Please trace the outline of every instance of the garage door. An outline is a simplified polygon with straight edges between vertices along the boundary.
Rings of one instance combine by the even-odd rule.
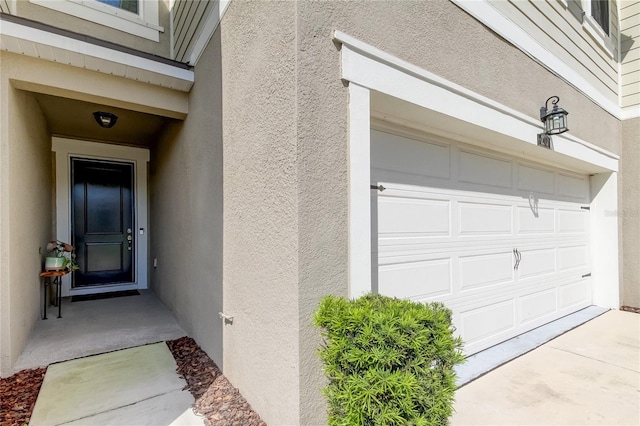
[[[374,289],[382,294],[419,301],[441,301],[452,309],[457,332],[464,338],[466,354],[472,354],[591,304],[589,212],[586,208],[590,202],[589,177],[467,145],[432,139],[419,140],[371,130],[372,183],[385,189],[372,191],[372,233]]]

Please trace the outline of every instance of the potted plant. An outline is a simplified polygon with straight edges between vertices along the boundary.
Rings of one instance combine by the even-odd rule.
[[[61,271],[65,270],[71,272],[79,269],[79,267],[75,261],[74,247],[69,244],[57,240],[55,240],[48,243],[46,247],[48,254],[45,260],[45,271]]]

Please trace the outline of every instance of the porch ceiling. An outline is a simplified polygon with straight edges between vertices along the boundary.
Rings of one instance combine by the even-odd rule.
[[[158,137],[165,124],[174,119],[114,107],[38,93],[33,94],[40,106],[43,114],[46,118],[51,134],[83,139],[103,141],[128,145],[151,146]],[[118,120],[115,126],[109,129],[98,126],[92,114],[96,111],[103,111],[112,113],[118,116]]]

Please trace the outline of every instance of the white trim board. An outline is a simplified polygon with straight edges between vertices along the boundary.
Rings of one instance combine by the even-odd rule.
[[[371,191],[365,190],[370,184],[370,103],[369,90],[352,83],[349,87],[349,163],[354,166],[349,168],[349,228],[354,235],[349,237],[349,265],[359,265],[349,269],[350,296],[355,297],[371,292],[370,285],[365,285],[371,282],[371,217],[370,213]],[[369,264],[368,268],[360,266]]]
[[[623,109],[622,114],[622,119],[624,120],[638,118],[640,117],[640,106],[636,106],[634,107],[628,107]]]
[[[394,97],[477,127],[487,129],[503,137],[509,143],[523,143],[536,146],[537,136],[543,129],[542,123],[520,112],[456,84],[341,32],[336,30],[333,38],[342,44],[342,78],[359,85]],[[619,156],[599,147],[593,143],[581,139],[567,133],[553,137],[554,151],[595,166],[593,172],[605,170],[618,171]]]
[[[135,282],[94,288],[71,289],[71,276],[63,277],[62,296],[67,296],[97,293],[111,290],[116,291],[148,288],[148,244],[149,240],[147,171],[150,158],[149,149],[122,146],[56,137],[52,137],[52,151],[56,153],[55,159],[56,175],[55,187],[56,191],[56,239],[71,242],[70,157],[79,157],[129,162],[134,165],[135,205],[135,218],[134,229],[136,253],[135,268]],[[140,236],[139,229],[144,229],[144,234]]]
[[[152,84],[185,92],[189,92],[194,83],[194,71],[155,61],[128,53],[118,51],[61,35],[3,20],[0,29],[0,48],[5,51],[66,64],[95,71],[141,81],[147,81]]]
[[[362,180],[370,178],[370,165],[357,156],[367,151],[370,138],[372,91],[388,96],[385,101],[396,107],[410,106],[412,112],[417,109],[437,115],[438,121],[425,124],[438,127],[447,136],[454,135],[469,143],[501,147],[507,146],[543,163],[548,159],[562,158],[565,164],[594,175],[591,179],[591,220],[595,230],[592,243],[593,255],[593,285],[594,303],[602,306],[616,308],[619,301],[618,270],[617,193],[617,176],[619,157],[587,141],[566,134],[553,136],[554,151],[536,147],[536,135],[542,131],[541,123],[530,117],[433,74],[339,31],[335,31],[334,39],[342,44],[342,79],[349,82],[350,103],[349,108],[349,218],[357,216],[367,224],[371,221],[370,200],[366,197],[355,194],[362,189]],[[350,298],[371,290],[371,259],[352,252],[365,249],[371,242],[371,231],[349,220],[349,284]],[[369,191],[368,184],[364,190]]]
[[[598,105],[615,117],[621,119],[622,115],[620,105],[610,100],[577,72],[540,44],[521,28],[503,15],[493,7],[485,0],[470,1],[466,0],[452,0],[456,5],[505,39],[540,64],[561,78],[567,83],[574,87]]]

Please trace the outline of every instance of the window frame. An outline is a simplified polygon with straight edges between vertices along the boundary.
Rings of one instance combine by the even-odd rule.
[[[583,12],[583,20],[582,24],[583,28],[589,35],[611,59],[614,59],[615,53],[615,48],[611,34],[611,2],[607,0],[607,11],[609,31],[607,33],[592,15],[592,2],[595,0],[582,0]]]
[[[589,15],[601,29],[608,38],[610,35],[611,24],[610,11],[610,0],[590,0],[590,13]],[[595,11],[597,3],[601,5],[605,3],[607,7],[599,9],[607,16],[595,16]],[[600,23],[600,18],[606,19],[606,26],[604,20]]]
[[[115,1],[113,0],[94,0],[97,1],[97,2],[111,6],[121,10],[128,11],[137,15],[139,15],[141,10],[141,1],[139,0],[135,0],[136,8],[136,12],[134,12],[124,7],[122,7],[123,0],[115,0],[120,4],[117,6],[113,4],[109,3]],[[131,0],[127,1],[128,0],[124,0],[126,3],[130,3],[129,2],[133,3]]]
[[[55,1],[45,0],[30,0],[28,2],[83,19],[143,38],[158,42],[160,32],[164,32],[164,28],[159,25],[159,18],[158,1],[154,0],[148,1],[139,0],[138,14],[94,0],[59,0]]]

